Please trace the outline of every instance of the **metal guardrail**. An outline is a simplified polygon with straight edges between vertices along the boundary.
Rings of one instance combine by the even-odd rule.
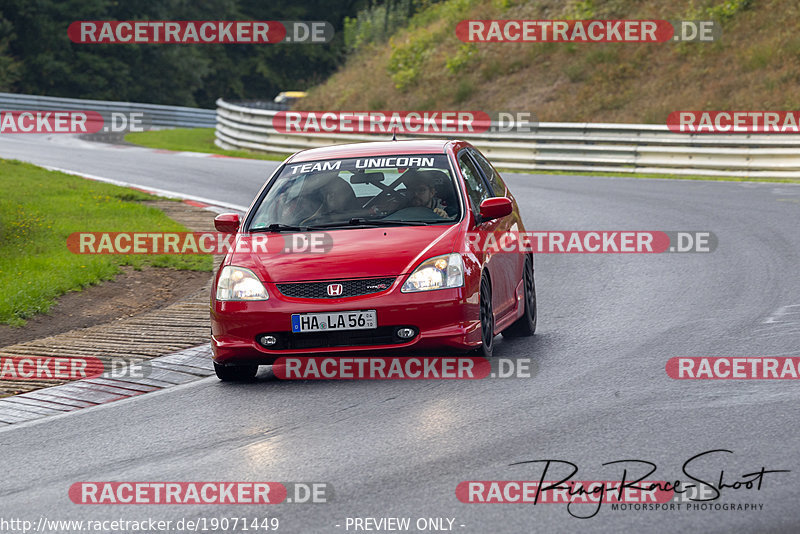
[[[216,111],[212,109],[204,109],[187,107],[137,103],[92,100],[6,93],[0,93],[0,110],[40,110],[44,111],[71,110],[82,110],[99,112],[104,117],[113,112],[126,113],[139,112],[144,114],[145,124],[160,127],[214,127],[216,123]]]
[[[771,134],[683,134],[670,131],[666,125],[610,124],[593,123],[539,123],[533,132],[520,133],[457,134],[456,137],[470,141],[489,157],[497,167],[528,171],[539,170],[683,174],[713,176],[800,178],[800,136]],[[272,129],[272,118],[278,111],[252,108],[218,99],[215,145],[225,149],[246,149],[263,152],[285,154],[308,148],[353,142],[376,141],[380,136],[361,134],[284,134]],[[429,135],[415,135],[402,138],[434,137]]]
[[[231,102],[229,103],[242,107],[269,110],[281,111],[290,109],[290,105],[285,102],[275,102],[271,100],[249,100],[245,101],[241,101]]]

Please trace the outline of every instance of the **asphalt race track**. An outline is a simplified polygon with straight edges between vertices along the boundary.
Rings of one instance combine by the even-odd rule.
[[[797,532],[800,528],[800,444],[796,434],[800,402],[797,380],[673,380],[664,372],[667,359],[678,356],[800,356],[800,185],[570,176],[507,174],[506,179],[520,204],[528,230],[710,230],[720,241],[714,253],[636,255],[540,254],[535,258],[540,320],[536,337],[510,341],[497,338],[495,357],[533,358],[538,372],[530,379],[439,381],[288,382],[275,380],[263,366],[257,383],[225,384],[212,377],[161,392],[0,430],[3,475],[0,490],[0,516],[28,519],[158,519],[230,517],[278,517],[281,532],[345,532],[349,517],[451,518],[454,531],[469,533],[673,531],[708,532]],[[693,456],[713,449],[727,449],[692,464],[700,479],[730,484],[764,468],[791,472],[765,474],[761,488],[726,488],[715,504],[762,504],[761,510],[614,510],[606,503],[593,518],[579,519],[573,515],[592,515],[596,505],[536,504],[463,504],[456,499],[455,486],[466,480],[539,480],[544,463],[514,463],[548,459],[570,461],[580,468],[574,480],[620,480],[622,464],[602,465],[617,460],[646,460],[658,465],[650,480],[687,480],[681,466]],[[17,159],[246,206],[277,163],[219,158],[198,158],[88,143],[67,137],[3,136],[0,157]],[[132,481],[244,481],[325,482],[333,486],[333,499],[325,504],[231,505],[75,505],[67,494],[75,481]],[[550,474],[567,476],[564,466],[552,466]]]

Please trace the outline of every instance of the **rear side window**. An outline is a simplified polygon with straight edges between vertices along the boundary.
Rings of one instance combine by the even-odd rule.
[[[458,157],[459,167],[464,177],[467,188],[467,193],[476,209],[480,206],[481,202],[491,196],[486,185],[472,160],[466,152],[462,152]]]
[[[487,160],[476,150],[471,150],[470,152],[489,181],[493,190],[495,196],[499,197],[501,196],[505,196],[506,190],[506,186],[498,174]]]

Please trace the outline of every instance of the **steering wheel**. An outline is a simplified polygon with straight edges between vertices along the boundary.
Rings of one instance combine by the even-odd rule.
[[[407,204],[409,200],[406,190],[387,190],[389,189],[383,191],[367,202],[363,207],[367,209],[374,206],[379,206],[382,204],[393,205],[393,208]]]

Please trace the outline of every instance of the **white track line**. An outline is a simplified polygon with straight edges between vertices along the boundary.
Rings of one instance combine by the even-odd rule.
[[[172,191],[149,187],[90,174],[47,165],[39,165],[43,168],[93,180],[120,186],[136,188],[162,196],[177,198],[184,200],[190,200],[234,210],[242,212],[246,212],[248,207],[229,203],[204,197],[194,196]]]

